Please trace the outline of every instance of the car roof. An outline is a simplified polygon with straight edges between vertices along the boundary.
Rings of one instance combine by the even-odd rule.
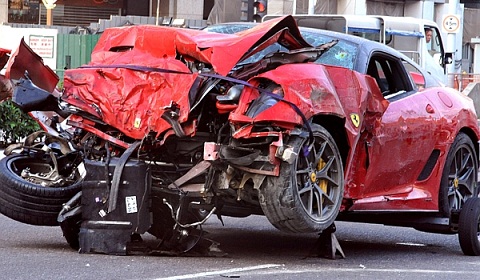
[[[378,42],[373,41],[349,34],[343,33],[322,29],[303,27],[299,27],[299,31],[305,31],[325,35],[343,40],[360,45],[367,45],[376,46],[382,49],[386,49],[390,51],[401,53],[392,48]],[[212,25],[205,27],[204,30],[209,31],[215,32],[222,31],[227,31],[220,33],[225,33],[240,32],[258,25],[258,23],[248,22],[230,22],[228,23],[224,23]],[[226,29],[230,26],[230,30]]]
[[[395,57],[403,59],[408,61],[420,68],[421,67],[417,65],[407,57],[400,52],[392,48],[378,42],[373,41],[356,36],[338,32],[320,29],[300,27],[300,31],[303,33],[307,32],[321,35],[331,37],[338,40],[347,42],[358,46],[358,52],[356,58],[356,64],[354,68],[358,71],[364,73],[366,72],[367,65],[369,61],[368,60],[372,52],[379,51],[389,54]]]
[[[337,39],[355,44],[359,46],[359,49],[372,50],[370,51],[376,50],[385,52],[406,60],[411,61],[411,60],[400,52],[390,47],[378,42],[373,41],[356,36],[344,33],[321,29],[303,27],[299,27],[300,32],[306,32],[319,34]],[[234,32],[236,33],[253,27],[257,25],[257,23],[249,22],[232,22],[228,23],[224,23],[208,26],[203,30],[215,32],[222,31],[227,31],[221,33],[230,33]],[[225,29],[221,30],[216,28],[225,28],[229,27],[230,25],[230,30]]]
[[[354,70],[366,74],[369,61],[368,60],[372,52],[381,52],[408,62],[417,68],[424,76],[428,84],[438,84],[438,80],[437,80],[418,64],[402,53],[384,44],[356,36],[344,33],[321,29],[303,27],[299,27],[300,33],[308,32],[312,34],[317,34],[330,37],[333,39],[338,39],[358,46],[358,52],[356,55]],[[248,22],[230,22],[228,23],[224,23],[207,26],[204,30],[212,32],[230,33],[237,33],[251,28],[259,24],[258,23]]]

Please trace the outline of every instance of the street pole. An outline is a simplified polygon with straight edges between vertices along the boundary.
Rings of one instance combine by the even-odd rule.
[[[451,64],[447,65],[447,74],[451,74],[451,75],[448,75],[447,84],[448,86],[453,87],[454,85],[454,75],[452,75],[453,74],[458,72],[455,68],[455,62],[458,58],[458,53],[456,49],[456,33],[452,33],[450,32],[448,33],[447,34],[447,39],[446,46],[447,52],[452,52],[453,54],[453,58],[452,56],[453,61]],[[449,0],[448,5],[448,14],[455,15],[457,11],[457,8],[459,4],[459,0]]]
[[[160,0],[157,0],[156,15],[156,24],[158,27],[159,23],[159,10]]]
[[[308,7],[308,15],[312,15],[314,14],[315,2],[317,1],[313,0],[309,0]]]
[[[49,26],[53,24],[53,20],[52,11],[56,6],[55,2],[58,0],[42,0],[42,1],[44,5],[47,10],[46,16],[47,15],[46,25]]]
[[[47,8],[46,13],[46,24],[47,26],[51,26],[53,23],[52,13],[52,9]]]

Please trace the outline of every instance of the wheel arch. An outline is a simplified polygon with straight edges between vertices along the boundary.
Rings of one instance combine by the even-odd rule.
[[[459,130],[451,144],[445,152],[445,158],[442,162],[442,168],[438,193],[438,207],[441,215],[445,217],[451,217],[452,213],[461,209],[464,205],[466,199],[471,196],[476,196],[478,193],[478,155],[479,149],[477,141],[478,139],[474,131],[467,127],[465,127]],[[470,166],[468,158],[464,158],[468,161],[460,163],[454,159],[458,157],[457,154],[465,145],[470,144],[466,141],[471,141],[473,145],[473,156],[472,163],[477,170],[473,172],[468,171]],[[464,156],[462,151],[458,156]],[[463,183],[459,183],[460,178]]]
[[[478,164],[479,158],[480,148],[478,143],[479,139],[477,135],[471,128],[467,127],[462,127],[464,128],[460,129],[459,133],[462,132],[466,134],[472,141],[474,143],[475,153],[477,157],[477,168],[479,163]]]
[[[320,125],[326,129],[331,135],[335,141],[339,150],[340,150],[343,165],[345,169],[346,160],[349,153],[350,149],[348,142],[347,134],[345,128],[345,119],[338,116],[332,115],[318,115],[313,117],[313,123]]]

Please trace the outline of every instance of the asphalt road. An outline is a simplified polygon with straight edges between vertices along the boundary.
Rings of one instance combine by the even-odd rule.
[[[208,233],[207,237],[220,243],[219,248],[229,255],[222,257],[191,256],[187,257],[133,255],[125,256],[116,256],[97,254],[80,254],[70,249],[64,240],[61,231],[58,227],[41,227],[22,224],[0,215],[0,263],[1,279],[182,279],[223,279],[228,278],[255,279],[443,279],[480,279],[480,257],[469,257],[462,254],[456,235],[441,235],[418,232],[412,229],[339,222],[337,226],[337,236],[346,255],[345,259],[330,260],[313,256],[310,252],[314,247],[318,236],[310,234],[305,235],[285,234],[273,228],[264,217],[253,216],[248,218],[226,218],[224,228],[215,217],[208,221],[204,228]],[[153,242],[148,236],[146,241]]]

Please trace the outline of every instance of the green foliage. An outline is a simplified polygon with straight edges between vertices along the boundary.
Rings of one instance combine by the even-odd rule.
[[[0,103],[0,135],[4,137],[0,137],[0,141],[3,141],[3,144],[8,144],[15,143],[19,141],[23,138],[36,131],[40,130],[40,128],[36,121],[27,114],[23,113],[19,108],[15,107],[11,100]]]

